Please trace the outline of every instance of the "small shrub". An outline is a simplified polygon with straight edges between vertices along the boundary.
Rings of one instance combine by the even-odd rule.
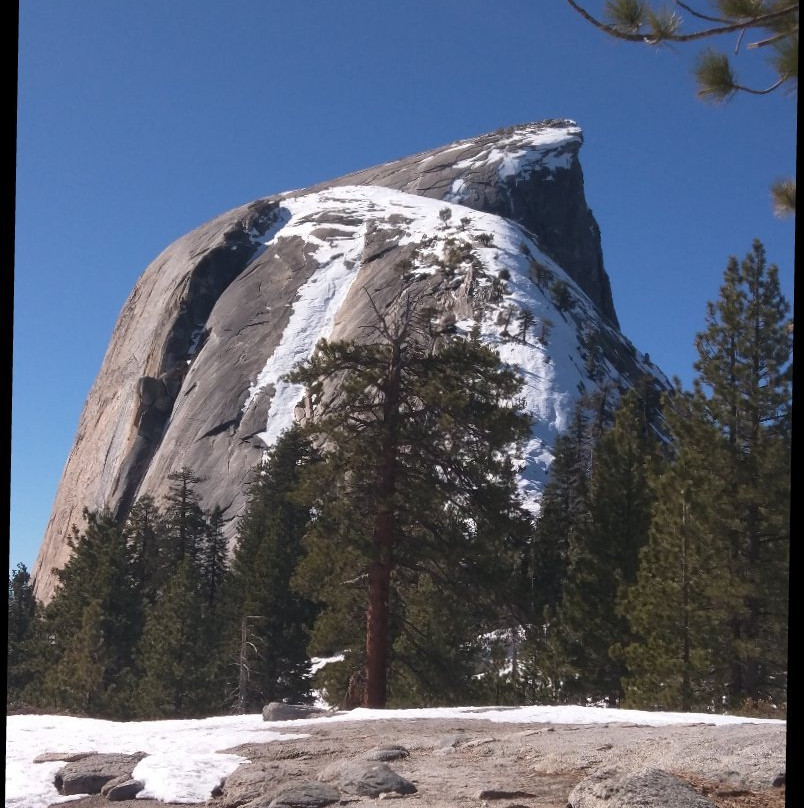
[[[734,714],[747,717],[761,718],[786,719],[786,704],[778,705],[766,700],[747,698],[734,712]]]
[[[549,285],[552,280],[552,274],[548,268],[541,262],[534,258],[530,258],[529,267],[530,277],[540,289],[543,289]]]
[[[549,318],[542,318],[538,324],[538,332],[537,339],[542,346],[546,346],[547,345],[551,330],[554,324]]]
[[[518,318],[520,328],[518,336],[520,342],[526,343],[528,333],[533,326],[536,318],[530,309],[525,308],[520,311]]]
[[[567,311],[571,310],[574,306],[575,302],[569,289],[568,285],[565,281],[558,279],[552,283],[549,290],[552,299],[556,307],[562,314]]]
[[[476,242],[481,246],[485,247],[489,247],[493,245],[494,241],[493,235],[489,233],[478,233],[475,237]]]
[[[491,283],[489,298],[490,302],[500,302],[505,294],[510,293],[506,283],[498,278],[494,278]]]
[[[466,261],[472,260],[472,246],[469,242],[452,239],[446,239],[445,246],[443,264],[450,269],[455,269]]]

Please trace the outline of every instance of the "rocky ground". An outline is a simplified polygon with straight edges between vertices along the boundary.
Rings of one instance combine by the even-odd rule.
[[[405,795],[395,792],[379,795],[422,808],[485,808],[639,808],[657,806],[680,808],[782,808],[786,803],[786,724],[697,725],[656,727],[617,724],[593,725],[508,724],[469,719],[390,720],[364,722],[298,723],[298,731],[309,733],[307,738],[262,744],[250,744],[220,751],[234,752],[251,760],[226,780],[220,792],[206,803],[207,808],[264,808],[295,805],[370,804],[378,797],[350,793],[343,774],[349,767],[386,766],[417,790]],[[338,792],[338,802],[275,802],[277,794],[305,783]],[[70,802],[76,808],[111,808],[105,797],[93,796]],[[129,808],[164,808],[164,804],[147,800],[129,800],[116,803]]]

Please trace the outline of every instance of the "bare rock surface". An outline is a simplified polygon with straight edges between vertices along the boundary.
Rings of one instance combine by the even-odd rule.
[[[271,761],[258,761],[241,766],[225,780],[225,789],[221,787],[215,789],[212,794],[218,801],[219,808],[237,808],[248,803],[260,795],[274,793],[281,785],[285,772],[278,762]]]
[[[308,718],[323,715],[326,711],[309,705],[299,704],[292,704],[281,702],[271,702],[264,707],[262,712],[263,720],[268,721],[274,721],[295,720]]]
[[[319,775],[319,780],[335,783],[340,791],[346,794],[361,796],[378,797],[382,794],[397,794],[402,795],[415,793],[417,789],[413,783],[398,774],[385,762],[356,760],[358,761],[345,761],[329,765]]]
[[[409,751],[404,747],[397,744],[391,744],[383,746],[379,746],[368,750],[364,755],[365,760],[372,760],[388,762],[401,759],[409,756]]]
[[[106,797],[109,801],[121,801],[133,799],[144,789],[144,782],[124,776],[108,784],[101,789],[101,794]]]
[[[339,787],[336,773],[363,760],[378,747],[400,746],[409,753],[390,764],[394,772],[415,786],[416,793],[391,795],[394,801],[426,808],[514,808],[566,808],[574,789],[575,799],[590,799],[594,788],[609,789],[611,794],[640,787],[643,800],[655,784],[670,783],[693,802],[662,804],[734,808],[784,808],[785,786],[773,786],[773,779],[786,770],[786,725],[774,723],[719,725],[697,724],[658,727],[622,724],[563,725],[498,723],[474,719],[391,719],[368,721],[298,722],[298,730],[310,734],[306,737],[263,744],[248,744],[218,751],[240,754],[250,760],[233,773],[207,802],[204,808],[267,808],[283,790],[309,782],[336,788],[341,804],[370,805],[378,798],[344,793]],[[657,805],[653,802],[609,803],[578,802],[575,808]],[[99,796],[76,799],[74,808],[100,808],[109,803]],[[148,799],[117,802],[127,808],[156,808],[161,804]],[[334,779],[324,784],[318,778],[327,769]],[[457,739],[461,742],[444,748],[444,739]],[[448,747],[449,754],[435,752]]]
[[[340,802],[340,793],[335,787],[317,782],[304,782],[289,786],[281,790],[267,804],[267,808],[319,808]],[[260,798],[247,804],[246,808],[264,808],[264,798]]]
[[[39,755],[34,759],[34,763],[41,763],[62,761],[66,763],[75,761],[92,756],[98,752],[90,751],[88,752],[74,752],[70,753],[62,752],[46,752]]]
[[[676,808],[714,808],[714,803],[696,791],[694,787],[677,776],[658,769],[649,769],[640,772],[624,773],[616,769],[603,769],[584,779],[573,789],[568,798],[568,808],[665,808],[669,806]]]
[[[120,778],[124,781],[130,780],[137,763],[145,757],[144,753],[131,754],[97,753],[69,762],[56,773],[55,786],[61,795],[70,795],[99,793],[106,784]]]

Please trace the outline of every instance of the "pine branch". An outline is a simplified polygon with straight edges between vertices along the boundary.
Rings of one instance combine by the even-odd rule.
[[[796,181],[791,177],[776,181],[771,187],[771,192],[773,203],[774,212],[777,217],[795,216],[796,208]]]
[[[690,6],[680,0],[675,0],[675,4],[695,17],[709,22],[713,22],[723,24],[729,24],[731,21],[726,18],[710,16],[697,11]]]
[[[574,0],[567,0],[568,4],[585,19],[597,28],[614,37],[628,41],[637,42],[653,45],[662,41],[685,42],[698,40],[749,29],[766,27],[770,23],[781,20],[798,12],[798,2],[781,9],[756,16],[747,20],[720,25],[687,34],[677,33],[665,33],[659,32],[660,36],[652,36],[647,32],[638,32],[630,33],[619,28],[615,25],[610,25],[599,20],[594,17]]]
[[[787,38],[790,36],[790,32],[780,32],[766,39],[750,43],[747,46],[748,49],[755,49],[769,45],[774,44]],[[795,32],[798,33],[798,26],[795,27]]]

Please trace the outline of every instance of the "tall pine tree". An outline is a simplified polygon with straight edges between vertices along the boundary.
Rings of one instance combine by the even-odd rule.
[[[658,446],[644,407],[640,405],[638,393],[632,390],[624,394],[617,409],[612,427],[599,437],[594,446],[595,459],[589,482],[589,521],[583,533],[576,536],[571,545],[567,577],[559,610],[559,643],[573,675],[567,692],[588,700],[617,704],[623,695],[620,681],[626,669],[620,654],[613,653],[614,648],[627,641],[628,623],[616,610],[623,589],[633,584],[636,577],[639,550],[647,541],[653,499],[649,481],[651,467],[657,458]]]
[[[110,513],[84,511],[86,526],[83,532],[74,527],[69,543],[73,553],[66,565],[56,573],[59,580],[55,595],[43,612],[43,620],[38,630],[45,643],[47,656],[36,700],[43,706],[101,715],[118,715],[121,710],[125,713],[133,648],[137,631],[137,602],[129,571],[129,557],[127,543],[121,527]]]
[[[24,689],[36,678],[36,669],[32,666],[31,651],[31,644],[34,634],[39,608],[33,592],[33,584],[31,576],[24,564],[18,564],[9,578],[8,591],[7,675],[7,704],[22,700]]]
[[[707,305],[706,328],[697,338],[698,360],[693,394],[676,397],[678,414],[671,422],[677,457],[660,482],[660,498],[651,527],[651,543],[643,558],[636,590],[628,598],[634,631],[643,638],[629,650],[633,674],[630,687],[633,695],[651,673],[646,649],[670,649],[683,663],[677,699],[684,706],[707,696],[717,704],[735,710],[747,702],[781,702],[786,694],[790,488],[790,435],[792,326],[788,319],[789,307],[780,290],[777,268],[767,265],[763,246],[757,240],[744,260],[729,259],[718,300]],[[677,612],[690,620],[683,632],[663,621],[667,604],[649,596],[647,580],[655,587],[673,586],[689,605]],[[696,568],[710,570],[706,580],[690,572]]]
[[[215,611],[222,596],[222,587],[227,567],[228,553],[228,545],[223,531],[224,525],[223,513],[219,506],[215,506],[207,516],[205,530],[202,536],[198,562],[200,570],[203,594],[206,600],[208,609],[211,613]]]
[[[180,562],[188,556],[194,564],[199,562],[199,556],[206,529],[206,520],[195,487],[202,479],[197,476],[191,468],[185,466],[167,476],[171,483],[165,501],[164,508],[169,550],[175,564]]]
[[[307,644],[315,612],[314,603],[291,589],[291,579],[302,552],[301,539],[310,519],[310,508],[298,495],[299,475],[303,466],[315,461],[315,453],[298,428],[294,427],[282,435],[260,467],[249,489],[248,504],[239,524],[235,551],[225,583],[226,595],[228,654],[232,661],[237,660],[236,675],[240,710],[258,709],[267,702],[283,700],[306,701],[310,696]]]
[[[568,649],[570,642],[562,627],[560,614],[572,568],[588,543],[592,524],[592,477],[597,463],[597,443],[610,422],[610,391],[604,388],[591,395],[583,394],[574,408],[569,426],[555,441],[554,452],[530,547],[526,573],[529,580],[529,598],[523,621],[526,626],[526,639],[523,662],[526,698],[533,700],[562,701],[578,697],[581,691],[573,686],[581,674]]]
[[[167,545],[167,526],[162,513],[151,495],[145,495],[136,501],[129,512],[124,525],[124,535],[129,548],[131,577],[133,586],[142,604],[151,604],[155,601],[174,567],[174,563]]]
[[[499,588],[513,576],[513,552],[521,552],[529,520],[518,505],[509,450],[529,434],[529,419],[515,405],[522,381],[489,349],[474,341],[453,340],[434,349],[425,325],[426,315],[411,305],[397,316],[381,315],[379,325],[366,342],[320,343],[313,357],[290,375],[292,380],[306,385],[312,399],[338,388],[310,429],[324,444],[324,459],[315,472],[321,494],[315,503],[316,517],[305,539],[308,557],[339,555],[348,562],[349,570],[339,567],[327,590],[362,581],[366,597],[365,652],[365,706],[386,706],[395,630],[392,615],[401,605],[398,591],[403,571],[414,580],[423,574],[447,587],[465,587],[464,591]]]
[[[718,300],[708,305],[705,330],[698,335],[695,390],[701,401],[704,417],[715,425],[727,447],[721,474],[729,501],[729,519],[722,524],[722,539],[728,543],[733,586],[745,592],[741,605],[729,617],[732,653],[728,698],[733,707],[745,700],[773,699],[783,693],[786,658],[787,597],[791,431],[792,325],[788,318],[790,308],[781,291],[777,266],[767,265],[764,247],[757,239],[742,262],[733,257],[729,260]]]
[[[223,705],[223,694],[216,681],[217,661],[214,653],[216,638],[214,628],[208,620],[207,605],[200,586],[197,569],[188,555],[180,561],[159,600],[148,609],[143,632],[137,649],[138,675],[136,701],[139,715],[144,718],[195,717],[219,712]]]
[[[631,629],[624,638],[623,655],[628,669],[623,681],[627,706],[638,708],[707,710],[719,704],[727,679],[728,638],[723,628],[728,614],[740,597],[730,583],[728,556],[718,532],[729,505],[719,472],[723,459],[717,455],[723,448],[715,429],[699,418],[694,399],[679,390],[665,404],[666,422],[671,434],[674,456],[660,469],[652,485],[655,495],[647,543],[640,553],[640,564],[634,583],[620,594],[619,611]]]

